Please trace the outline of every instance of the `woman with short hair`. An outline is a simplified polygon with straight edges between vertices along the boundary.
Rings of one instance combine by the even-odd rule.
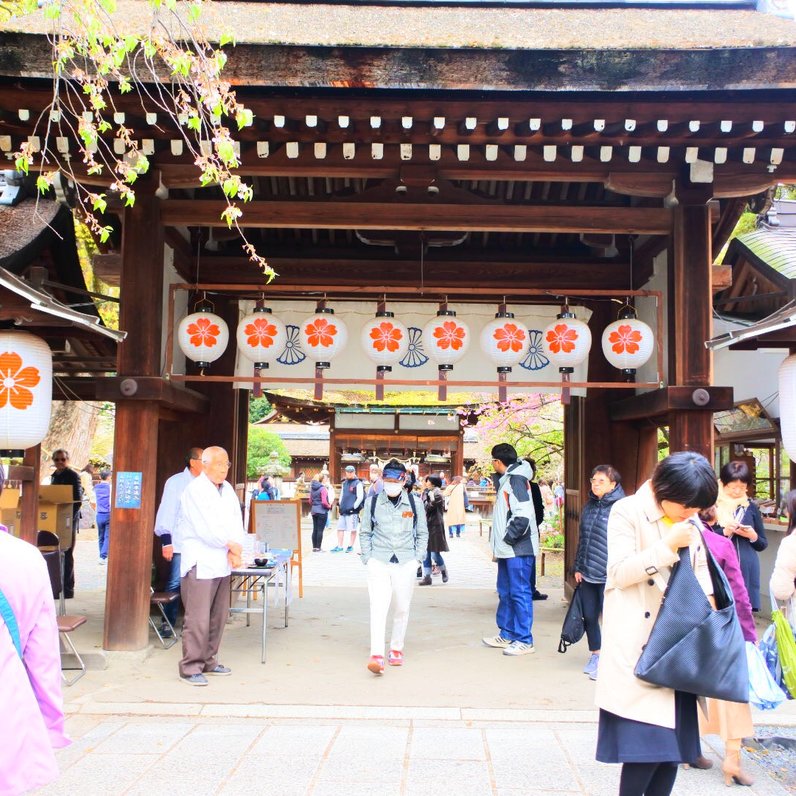
[[[600,617],[602,612],[605,587],[608,549],[607,532],[609,515],[616,502],[625,496],[619,472],[610,464],[595,466],[591,473],[589,497],[581,512],[578,544],[573,571],[580,593],[585,628],[590,654],[589,659],[583,671],[593,680],[597,680],[597,672],[601,647]]]
[[[417,585],[424,586],[432,585],[432,561],[438,565],[442,576],[442,582],[447,583],[449,578],[448,571],[441,553],[450,551],[445,537],[444,514],[444,500],[441,490],[441,479],[434,475],[428,475],[425,479],[425,488],[422,494],[422,498],[427,520],[428,535],[427,554],[422,566],[423,577]]]
[[[762,517],[757,506],[748,496],[748,488],[752,482],[752,474],[749,467],[744,461],[735,460],[727,463],[720,470],[720,486],[716,509],[716,520],[714,531],[722,534],[731,540],[736,549],[740,563],[741,571],[753,611],[758,612],[761,606],[760,591],[760,574],[759,553],[766,549],[768,545]]]
[[[672,454],[658,464],[651,479],[640,486],[636,494],[617,501],[610,513],[607,532],[608,550],[601,653],[596,688],[596,704],[600,708],[596,757],[599,762],[622,764],[619,796],[669,796],[675,783],[679,763],[695,761],[700,753],[696,696],[664,687],[654,687],[636,677],[633,670],[651,633],[673,565],[679,561],[679,548],[688,548],[695,575],[707,596],[713,589],[702,537],[692,519],[699,510],[713,505],[719,488],[711,465],[702,455],[687,451]]]

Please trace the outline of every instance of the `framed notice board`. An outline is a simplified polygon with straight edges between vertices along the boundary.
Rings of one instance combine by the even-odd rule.
[[[256,534],[257,540],[267,542],[269,548],[286,549],[294,551],[290,569],[298,568],[299,582],[299,597],[303,597],[303,580],[301,530],[301,502],[297,500],[280,500],[276,501],[252,499],[250,507],[250,531]]]
[[[267,542],[270,548],[297,550],[301,548],[300,531],[300,501],[286,500],[270,501],[254,499],[251,504],[252,530],[256,535],[258,541]]]

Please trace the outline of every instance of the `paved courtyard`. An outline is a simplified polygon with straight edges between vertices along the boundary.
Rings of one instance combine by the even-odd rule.
[[[559,578],[546,577],[541,583],[551,598],[536,605],[535,655],[513,660],[480,645],[480,637],[494,631],[494,571],[484,538],[473,525],[462,540],[451,540],[450,582],[416,590],[407,645],[407,665],[377,678],[367,673],[367,602],[361,562],[356,554],[307,554],[304,568],[305,598],[293,601],[289,628],[280,628],[276,610],[269,617],[267,664],[259,663],[259,617],[248,628],[239,616],[227,627],[220,659],[234,669],[231,677],[214,679],[206,689],[188,688],[176,678],[179,644],[170,650],[152,647],[144,652],[100,654],[104,570],[96,564],[96,545],[82,534],[77,556],[78,593],[70,610],[86,613],[90,622],[74,635],[80,649],[90,654],[91,671],[66,693],[69,730],[76,743],[58,754],[63,776],[42,794],[230,794],[239,792],[277,794],[417,794],[447,792],[462,794],[616,794],[620,769],[594,762],[597,713],[593,706],[593,684],[581,673],[586,651],[580,644],[562,656],[555,649],[565,606]],[[681,771],[674,794],[708,796],[728,793],[717,768],[711,771]],[[787,787],[750,761],[744,764],[758,781],[744,793],[775,796],[796,792],[796,772],[779,772]],[[758,723],[796,725],[796,711],[792,702],[776,712],[755,717]],[[704,743],[704,752],[719,765],[722,742],[713,736]],[[333,536],[327,532],[325,547],[334,546]]]

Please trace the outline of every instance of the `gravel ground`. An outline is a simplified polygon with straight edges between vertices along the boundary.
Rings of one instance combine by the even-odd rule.
[[[744,745],[745,751],[759,765],[778,781],[791,793],[796,794],[796,727],[757,726],[755,730],[755,739],[745,739]]]

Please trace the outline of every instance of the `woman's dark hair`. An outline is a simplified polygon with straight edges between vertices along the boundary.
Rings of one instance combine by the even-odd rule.
[[[665,500],[683,505],[688,508],[705,508],[715,505],[718,494],[718,483],[713,468],[705,457],[700,454],[689,451],[682,451],[671,454],[658,464],[652,476],[652,487],[656,500],[660,503]]]
[[[791,490],[784,496],[784,505],[788,514],[788,526],[787,533],[789,534],[793,532],[796,527],[796,490]]]
[[[597,465],[592,471],[591,475],[592,477],[597,473],[602,473],[607,477],[609,481],[617,484],[621,484],[621,474],[611,465],[605,464],[603,465]]]
[[[738,460],[733,460],[724,465],[720,471],[720,479],[725,486],[735,481],[740,481],[748,486],[752,481],[752,475],[749,467],[745,462]]]
[[[440,477],[436,475],[430,475],[426,476],[426,481],[427,481],[437,488],[442,488],[442,481]]]

